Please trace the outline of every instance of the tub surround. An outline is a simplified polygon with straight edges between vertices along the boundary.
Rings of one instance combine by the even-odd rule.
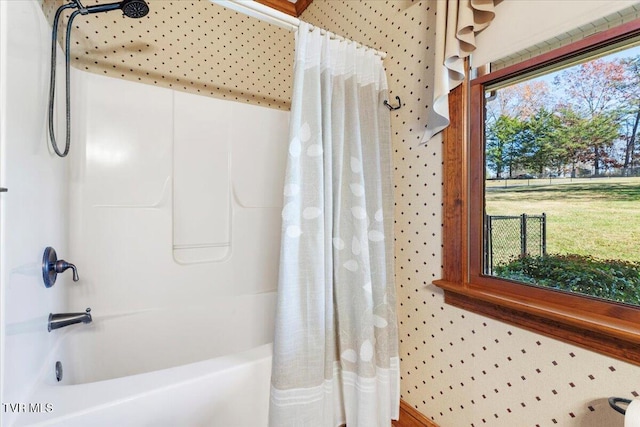
[[[279,248],[283,181],[288,125],[288,112],[180,92],[74,70],[76,116],[75,149],[70,155],[70,218],[75,226],[70,230],[71,242],[68,258],[74,260],[80,271],[83,285],[70,289],[70,298],[83,307],[91,306],[96,325],[101,317],[146,310],[198,311],[219,299],[275,292],[277,285],[279,251],[264,248]],[[202,211],[213,215],[217,221],[205,221]],[[193,332],[187,327],[182,333],[189,335]]]

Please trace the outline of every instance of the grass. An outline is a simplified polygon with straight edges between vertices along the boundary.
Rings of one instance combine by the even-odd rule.
[[[547,179],[487,181],[486,196],[486,210],[488,215],[547,214],[547,253],[590,255],[602,259],[617,259],[640,263],[640,178],[600,178],[598,179]]]

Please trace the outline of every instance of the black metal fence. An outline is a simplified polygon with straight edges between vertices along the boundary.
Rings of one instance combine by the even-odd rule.
[[[518,257],[528,255],[546,255],[546,213],[541,215],[530,215],[524,214],[517,216],[485,215],[485,274],[492,275],[495,266],[506,263]]]

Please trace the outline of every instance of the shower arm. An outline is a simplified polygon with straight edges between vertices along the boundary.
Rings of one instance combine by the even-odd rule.
[[[83,15],[94,13],[106,12],[114,10],[121,9],[123,4],[119,3],[113,3],[93,5],[87,7],[83,6],[80,0],[72,0],[77,6],[79,12]]]

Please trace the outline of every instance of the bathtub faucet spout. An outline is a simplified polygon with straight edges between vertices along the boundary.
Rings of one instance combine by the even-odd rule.
[[[50,332],[55,329],[57,329],[78,323],[82,323],[87,324],[92,322],[92,318],[90,313],[91,309],[87,308],[85,312],[75,313],[62,313],[56,314],[50,313],[48,323],[48,331]]]

